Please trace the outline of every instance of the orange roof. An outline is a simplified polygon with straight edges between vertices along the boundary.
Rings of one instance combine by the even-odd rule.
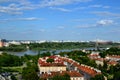
[[[44,63],[39,66],[44,67],[55,66],[59,67],[60,66],[66,66],[62,63]]]
[[[106,57],[118,58],[120,58],[120,56],[118,55],[109,55]]]
[[[69,63],[70,63],[76,67],[80,70],[92,76],[94,76],[98,74],[101,74],[101,72],[98,72],[92,68],[88,66],[84,65],[80,65],[79,63],[75,62],[72,60],[68,58],[63,58],[64,60],[65,61]]]
[[[77,62],[71,59],[64,57],[57,57],[54,59],[58,62],[54,63],[47,63],[45,60],[39,59],[39,61],[38,61],[41,67],[42,66],[46,67],[49,66],[65,66],[64,63],[64,61],[69,63],[74,66],[78,68],[76,69],[78,69],[92,76],[94,76],[98,74],[102,74],[101,73],[100,71],[93,68],[92,67],[80,64]]]
[[[62,59],[60,57],[56,56],[50,56],[48,57],[40,58],[38,61],[39,65],[42,66],[46,67],[51,66],[65,66]],[[48,63],[45,61],[49,58],[55,59],[54,60],[54,62],[52,63]]]
[[[113,65],[115,65],[119,63],[115,61],[114,61],[109,61],[108,64]]]
[[[61,76],[65,74],[67,74],[71,77],[83,77],[83,75],[76,71],[61,71],[57,72],[53,72],[42,74],[41,78],[45,78],[46,79],[52,77],[56,75],[61,75]]]
[[[104,61],[104,59],[102,58],[97,58],[94,60],[100,61]]]

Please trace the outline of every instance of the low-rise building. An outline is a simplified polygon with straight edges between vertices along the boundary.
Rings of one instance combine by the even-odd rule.
[[[103,66],[104,64],[104,59],[102,58],[99,58],[95,59],[96,64],[99,65]]]
[[[118,64],[118,62],[114,61],[110,61],[106,64],[108,64],[108,66],[112,66],[110,65],[114,66]]]
[[[55,56],[51,56],[49,57],[39,58],[38,62],[38,66],[40,71],[40,74],[42,74],[46,72],[57,71],[66,71],[66,67],[60,57]],[[54,62],[50,63],[49,63],[45,60],[49,59],[50,58],[54,59]]]
[[[118,61],[120,60],[120,56],[118,55],[107,55],[106,58],[107,60]]]
[[[66,64],[68,69],[71,70],[77,71],[83,75],[84,75],[85,80],[90,80],[91,77],[93,77],[98,74],[101,74],[101,71],[92,67],[82,64],[80,64],[77,62],[71,59],[63,57],[63,61],[64,60]]]
[[[46,79],[51,78],[57,75],[61,75],[62,76],[66,74],[68,74],[69,75],[71,80],[84,80],[84,76],[78,72],[76,71],[60,71],[58,72],[52,72],[43,74],[41,77],[42,78],[48,80]]]
[[[38,66],[40,71],[40,77],[42,77],[43,79],[44,76],[49,74],[50,75],[46,77],[49,77],[53,72],[57,72],[55,73],[60,72],[58,73],[62,72],[66,72],[66,67],[68,72],[67,73],[71,76],[71,78],[71,80],[90,80],[90,78],[95,76],[96,75],[101,74],[101,71],[92,67],[82,64],[79,63],[69,58],[57,56],[51,56],[49,57],[39,58],[38,62]],[[49,58],[55,59],[54,60],[54,62],[53,63],[49,63],[45,61]],[[79,73],[80,76],[80,74],[83,75],[84,78],[81,77],[83,76],[79,77],[81,76],[77,77],[73,76],[70,75],[70,73],[73,74],[73,73],[77,75]]]

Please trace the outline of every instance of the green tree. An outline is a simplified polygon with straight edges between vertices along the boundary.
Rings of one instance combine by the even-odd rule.
[[[63,74],[65,75],[56,75],[53,77],[48,79],[51,80],[70,80],[70,76],[67,74]]]
[[[50,63],[54,62],[54,59],[50,58],[49,57],[46,61],[49,63],[50,61]]]
[[[120,55],[120,48],[114,47],[109,48],[111,49],[106,50],[106,53],[110,55]]]
[[[103,75],[101,73],[100,75],[96,75],[95,77],[90,78],[90,80],[105,80]]]
[[[23,69],[22,76],[24,80],[38,80],[39,78],[35,70],[34,71],[34,67],[30,66],[32,67],[27,67]]]
[[[120,80],[120,71],[116,71],[118,72],[115,72],[114,77],[113,79],[116,80]]]
[[[45,52],[47,53],[43,53],[42,52],[41,57],[51,56],[51,53],[49,52]]]
[[[106,55],[108,55],[104,52],[98,54],[103,58],[105,58]]]
[[[107,66],[108,68],[107,63],[106,61],[102,62],[105,64],[103,66],[104,70],[107,70]]]
[[[11,77],[12,80],[17,80],[17,79],[13,74]]]
[[[108,71],[109,71],[110,74],[114,74],[115,70],[114,72],[115,69],[114,66],[111,65]]]
[[[4,66],[5,67],[12,66],[10,67],[14,66],[18,66],[22,65],[22,62],[20,57],[13,55],[8,54],[6,53],[2,53],[4,54],[0,55],[0,66]]]

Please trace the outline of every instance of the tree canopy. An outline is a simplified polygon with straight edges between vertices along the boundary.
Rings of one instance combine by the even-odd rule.
[[[0,66],[8,67],[8,66],[12,67],[13,66],[18,66],[22,65],[22,62],[20,57],[13,55],[8,54],[6,53],[2,53],[4,54],[0,55]]]
[[[70,76],[67,74],[63,74],[65,75],[56,75],[53,77],[48,79],[51,80],[70,80]]]
[[[46,61],[49,63],[50,61],[50,63],[54,62],[54,59],[50,58],[49,57]]]
[[[103,75],[101,73],[100,75],[96,75],[96,76],[91,78],[90,80],[105,80]]]

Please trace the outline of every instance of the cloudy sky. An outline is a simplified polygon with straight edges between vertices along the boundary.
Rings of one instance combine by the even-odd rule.
[[[0,38],[19,40],[86,40],[84,41],[91,40],[100,39],[105,40],[120,41],[120,0],[0,0]]]

